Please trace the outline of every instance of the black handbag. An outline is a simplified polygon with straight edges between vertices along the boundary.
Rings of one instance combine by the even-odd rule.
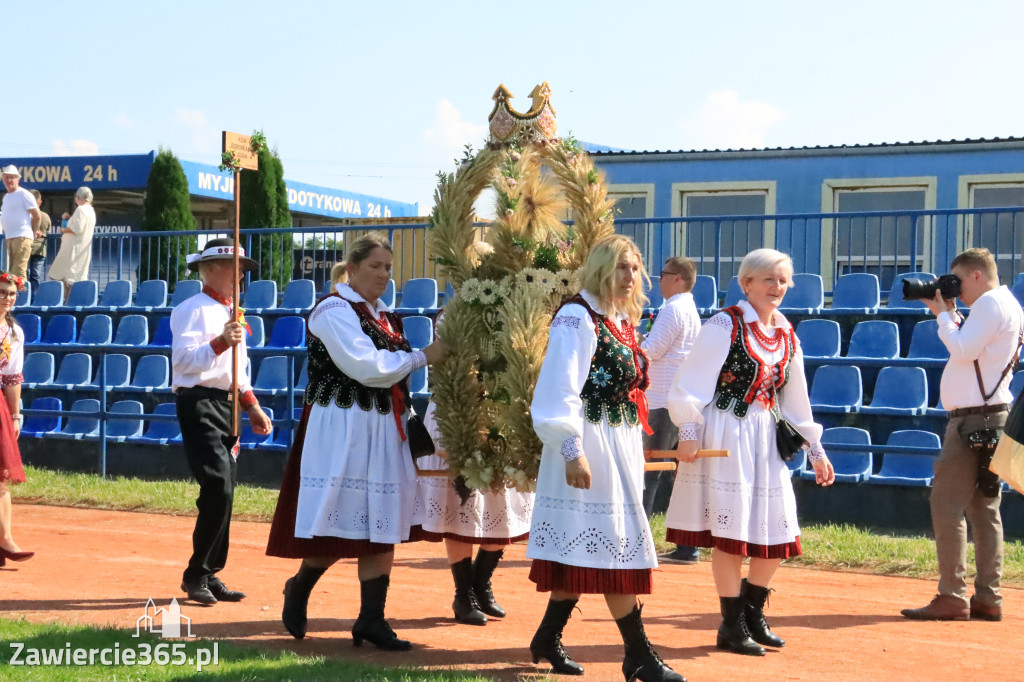
[[[407,420],[406,429],[411,455],[414,460],[424,456],[432,455],[436,453],[435,445],[421,417],[415,414],[411,414]]]
[[[779,454],[783,461],[788,462],[792,462],[797,452],[807,443],[805,439],[789,421],[781,416],[781,412],[773,412],[776,423],[776,443]]]

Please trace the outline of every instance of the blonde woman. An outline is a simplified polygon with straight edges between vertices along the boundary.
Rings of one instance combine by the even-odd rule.
[[[552,321],[548,345],[531,408],[534,427],[543,444],[527,557],[533,559],[530,575],[538,590],[551,592],[546,613],[530,645],[533,660],[547,659],[559,674],[582,675],[584,671],[563,649],[560,636],[582,593],[602,594],[626,644],[622,671],[627,680],[683,682],[684,678],[663,663],[644,633],[637,594],[650,594],[652,570],[657,564],[655,548],[642,501],[644,460],[641,435],[646,425],[647,358],[638,345],[635,330],[645,299],[642,283],[648,280],[637,247],[627,237],[615,236],[597,243],[580,272],[583,291],[563,304]]]
[[[717,648],[745,655],[765,656],[764,646],[783,647],[784,641],[770,630],[763,613],[771,580],[782,559],[800,555],[800,536],[790,472],[776,446],[776,416],[787,418],[810,446],[809,454],[819,485],[832,485],[835,473],[819,442],[823,428],[813,421],[800,347],[790,322],[776,311],[792,281],[793,265],[788,255],[772,249],[758,249],[744,256],[737,275],[746,299],[712,317],[704,326],[676,374],[667,399],[672,420],[681,428],[677,452],[680,462],[666,518],[667,540],[681,545],[712,548],[712,569],[723,618],[717,637]],[[728,450],[728,458],[695,458],[700,448]],[[750,557],[748,578],[741,579],[743,558]]]

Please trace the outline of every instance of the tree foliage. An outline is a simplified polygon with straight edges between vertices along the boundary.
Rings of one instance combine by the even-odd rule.
[[[292,223],[284,178],[283,165],[276,151],[271,152],[264,146],[258,153],[259,171],[241,171],[241,202],[240,227],[244,229],[253,228],[272,228],[291,227]],[[258,279],[273,279],[282,287],[291,279],[293,263],[292,258],[293,239],[290,233],[253,236],[250,256],[260,264]]]
[[[142,231],[196,231],[196,221],[192,212],[187,178],[177,158],[170,149],[160,148],[150,170],[143,206],[143,218],[141,226]],[[138,275],[140,281],[148,279],[166,279],[172,289],[179,279],[189,278],[185,257],[197,249],[198,243],[196,235],[185,236],[151,237],[142,240],[141,253]]]

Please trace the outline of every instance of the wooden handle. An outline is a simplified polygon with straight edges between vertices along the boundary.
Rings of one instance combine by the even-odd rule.
[[[648,450],[644,452],[645,459],[676,459],[678,453],[674,450]],[[729,451],[722,449],[717,450],[703,449],[697,452],[697,458],[712,457],[729,457]]]
[[[644,466],[644,471],[675,471],[677,468],[677,463],[673,460],[668,462],[646,462]]]
[[[447,469],[441,470],[435,470],[421,469],[417,468],[417,475],[420,477],[448,477],[449,473]]]

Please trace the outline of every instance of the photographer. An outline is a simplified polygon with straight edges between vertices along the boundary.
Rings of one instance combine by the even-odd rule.
[[[906,617],[919,620],[1002,620],[1000,585],[1003,556],[1003,539],[998,478],[987,469],[993,450],[1004,425],[1012,396],[1007,385],[1020,347],[1024,312],[1007,287],[999,285],[995,259],[986,248],[972,248],[958,255],[951,264],[951,271],[959,280],[959,297],[971,310],[966,322],[955,309],[955,298],[943,298],[951,294],[948,275],[940,282],[934,297],[923,299],[930,310],[937,315],[939,336],[951,354],[941,378],[940,399],[949,416],[941,451],[936,461],[930,504],[940,572],[938,595],[925,607],[900,611]],[[966,580],[966,518],[972,529],[976,553],[975,593],[968,602]]]

